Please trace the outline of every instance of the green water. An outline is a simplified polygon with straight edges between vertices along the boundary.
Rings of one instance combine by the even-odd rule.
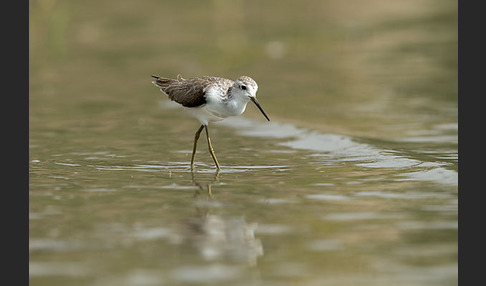
[[[48,1],[30,1],[29,154],[29,278],[31,285],[457,285],[458,234],[457,69],[457,1],[415,0],[401,3],[394,1]],[[195,173],[189,170],[193,136],[200,124],[174,105],[151,82],[150,74],[173,77],[180,73],[186,78],[209,74],[233,79],[248,74],[259,83],[258,99],[272,121],[268,122],[252,104],[242,116],[210,125],[211,140],[223,170],[216,172],[203,135],[198,148]]]

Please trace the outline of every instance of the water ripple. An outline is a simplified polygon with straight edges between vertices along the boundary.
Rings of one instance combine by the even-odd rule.
[[[289,124],[283,124],[276,122],[271,122],[264,124],[258,124],[254,121],[250,119],[242,117],[236,117],[234,118],[229,118],[219,124],[238,129],[238,133],[242,135],[248,136],[277,138],[281,140],[277,145],[299,150],[305,150],[328,155],[338,161],[347,162],[355,162],[356,166],[368,168],[413,169],[412,171],[401,173],[398,180],[407,180],[428,181],[456,186],[458,183],[458,174],[455,170],[444,169],[451,163],[445,162],[426,162],[396,154],[397,152],[393,150],[383,150],[369,144],[357,142],[352,138],[344,135],[326,134],[322,134],[302,128],[298,128]]]

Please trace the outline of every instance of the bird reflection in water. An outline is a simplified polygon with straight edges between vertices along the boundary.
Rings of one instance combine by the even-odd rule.
[[[244,263],[254,267],[257,263],[257,258],[263,255],[263,248],[260,240],[256,238],[254,232],[257,227],[257,223],[246,223],[244,216],[226,216],[210,212],[214,208],[220,208],[222,203],[215,201],[210,186],[219,180],[219,172],[216,172],[214,177],[211,181],[205,182],[198,180],[195,173],[192,174],[193,183],[198,187],[195,194],[196,202],[196,216],[185,220],[184,227],[184,244],[188,244],[191,249],[196,250],[206,261],[226,261]],[[200,195],[206,188],[208,200],[200,200]]]
[[[213,197],[211,187],[214,184],[219,181],[220,170],[218,169],[217,169],[212,180],[209,182],[204,182],[202,183],[196,179],[196,172],[191,171],[192,180],[193,184],[197,186],[198,188],[195,192],[194,197],[197,198],[206,188],[207,192],[208,198],[212,199]]]

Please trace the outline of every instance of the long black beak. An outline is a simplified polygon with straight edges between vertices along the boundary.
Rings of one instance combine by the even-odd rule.
[[[270,121],[270,120],[266,114],[265,113],[261,106],[257,100],[256,97],[250,97],[251,99],[259,109],[268,121]]]

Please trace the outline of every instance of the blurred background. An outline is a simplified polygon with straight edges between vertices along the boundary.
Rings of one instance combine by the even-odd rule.
[[[29,86],[30,282],[34,285],[165,285],[204,283],[227,285],[428,285],[457,285],[457,212],[458,32],[457,1],[445,0],[386,1],[382,0],[223,1],[29,0]],[[245,74],[258,81],[258,99],[272,121],[268,124],[256,108],[250,104],[241,119],[213,125],[210,132],[223,172],[213,176],[212,162],[202,143],[198,152],[199,174],[191,174],[187,168],[194,134],[199,123],[177,108],[151,83],[151,74],[164,77],[213,75],[234,79]],[[222,242],[210,235],[215,230],[241,238]]]
[[[259,83],[259,96],[272,118],[328,131],[381,138],[392,138],[426,123],[432,124],[443,121],[454,122],[457,115],[457,1],[416,0],[409,2],[372,0],[365,3],[358,1],[277,1],[186,1],[179,3],[168,1],[46,1],[30,1],[30,60],[31,116],[35,115],[51,104],[36,104],[54,97],[65,110],[82,108],[85,113],[73,114],[73,121],[97,124],[91,113],[102,110],[123,110],[128,106],[145,109],[156,108],[150,74],[173,77],[179,73],[186,77],[213,75],[234,79],[241,75],[249,75]]]

